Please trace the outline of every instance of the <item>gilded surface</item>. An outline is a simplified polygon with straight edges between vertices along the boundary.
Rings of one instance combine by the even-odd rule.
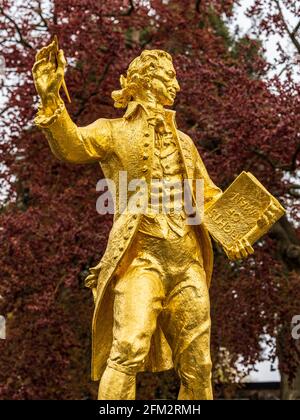
[[[272,196],[254,176],[250,173],[242,172],[224,193],[205,213],[205,217],[204,224],[214,239],[220,243],[229,258],[234,258],[234,252],[236,247],[239,242],[247,241],[248,244],[252,245],[265,234],[280,217],[282,217],[285,211],[278,201]]]
[[[106,252],[98,265],[91,268],[85,284],[93,290],[95,305],[93,324],[92,379],[100,380],[99,399],[135,399],[135,374],[142,370],[159,371],[170,369],[173,365],[182,381],[178,399],[212,399],[211,376],[209,287],[214,259],[208,230],[202,222],[191,226],[187,221],[190,216],[178,192],[185,181],[195,210],[193,216],[197,217],[201,212],[193,180],[202,180],[202,196],[204,209],[212,209],[215,202],[222,197],[222,192],[211,180],[192,140],[177,128],[174,111],[164,108],[172,105],[179,87],[171,56],[163,51],[154,50],[145,51],[130,64],[126,76],[120,76],[121,89],[111,93],[117,107],[126,109],[124,117],[116,119],[100,119],[85,127],[79,127],[72,121],[59,94],[62,85],[65,89],[64,72],[66,64],[62,50],[57,51],[57,41],[38,51],[33,69],[34,82],[41,100],[35,123],[44,131],[52,151],[58,159],[73,163],[86,163],[99,162],[106,178],[114,182],[115,204],[114,223],[109,236]],[[135,196],[133,191],[128,191],[128,200],[125,204],[125,211],[118,206],[122,188],[119,179],[120,171],[126,171],[128,184],[135,179],[142,180],[149,188],[157,181],[159,188],[139,197],[138,206],[144,211],[134,212],[130,204]],[[165,190],[165,180],[176,184],[168,211],[162,212],[149,204],[149,200],[160,200]],[[244,238],[231,247],[230,259],[252,254],[253,249],[248,239]],[[217,236],[215,228],[212,235]]]

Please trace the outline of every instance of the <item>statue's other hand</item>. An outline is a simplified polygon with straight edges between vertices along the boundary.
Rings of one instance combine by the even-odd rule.
[[[48,103],[49,99],[58,98],[61,85],[63,81],[66,64],[66,59],[65,61],[63,50],[59,50],[57,54],[55,40],[52,43],[38,51],[32,70],[33,77],[36,89],[44,106]]]
[[[236,260],[245,258],[254,253],[254,249],[253,248],[247,239],[243,239],[239,241],[238,241],[236,245],[232,247],[228,252],[227,250],[227,254],[230,260]]]

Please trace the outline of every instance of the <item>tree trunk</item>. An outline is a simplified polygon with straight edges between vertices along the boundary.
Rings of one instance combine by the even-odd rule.
[[[294,380],[290,383],[287,375],[283,373],[281,375],[281,399],[284,400],[300,400],[300,367],[298,367]]]
[[[300,241],[293,226],[285,216],[271,229],[270,236],[277,240],[277,246],[279,257],[284,263],[288,271],[294,271],[300,274]],[[291,319],[288,325],[283,325],[281,330],[278,335],[277,340],[277,354],[279,361],[279,368],[281,376],[281,399],[286,400],[296,400],[300,399],[300,360],[293,379],[291,382],[286,373],[280,368],[284,366],[285,358],[285,347],[289,345],[291,332]],[[295,347],[300,345],[299,339],[295,346]],[[300,315],[300,314],[293,314],[295,315]]]

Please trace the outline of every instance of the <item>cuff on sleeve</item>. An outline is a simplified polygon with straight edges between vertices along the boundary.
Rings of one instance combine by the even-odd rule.
[[[62,113],[65,108],[65,106],[63,102],[62,102],[51,116],[46,116],[41,108],[39,110],[36,117],[35,117],[34,121],[37,126],[41,128],[47,128],[57,121],[57,120]]]

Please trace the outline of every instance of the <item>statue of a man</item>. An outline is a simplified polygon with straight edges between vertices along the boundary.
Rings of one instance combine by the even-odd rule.
[[[166,52],[158,50],[146,50],[130,64],[126,76],[121,76],[121,89],[112,93],[116,107],[127,108],[124,117],[115,119],[100,119],[85,127],[78,127],[71,119],[59,94],[63,81],[66,62],[62,50],[56,51],[53,43],[38,52],[33,69],[34,82],[41,101],[35,122],[46,134],[51,150],[58,159],[73,163],[86,163],[99,162],[105,176],[115,181],[117,199],[120,195],[118,180],[120,171],[127,171],[128,182],[139,178],[149,186],[155,178],[158,183],[158,188],[142,199],[143,212],[120,211],[116,205],[113,228],[110,233],[106,251],[100,263],[91,269],[85,285],[93,289],[95,304],[93,323],[92,375],[93,380],[100,380],[99,399],[135,399],[136,373],[140,371],[162,371],[174,367],[181,380],[179,399],[212,399],[210,343],[210,308],[208,291],[212,273],[213,255],[209,235],[203,224],[191,225],[186,222],[189,216],[185,210],[175,211],[183,197],[175,191],[169,212],[154,212],[148,201],[160,200],[165,180],[180,185],[186,180],[204,180],[204,209],[219,198],[222,192],[211,180],[192,140],[186,135],[177,129],[174,111],[164,108],[172,106],[179,87],[171,56]],[[247,244],[235,252],[237,258],[253,252],[252,247]],[[195,202],[195,193],[190,182],[190,194]]]

